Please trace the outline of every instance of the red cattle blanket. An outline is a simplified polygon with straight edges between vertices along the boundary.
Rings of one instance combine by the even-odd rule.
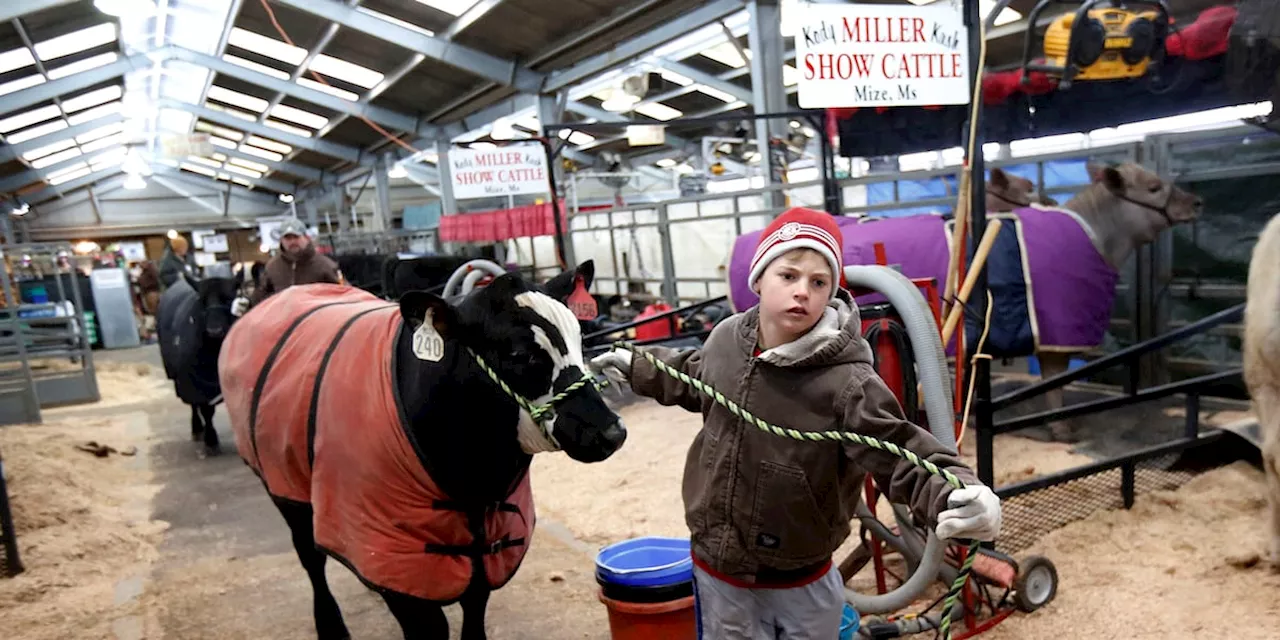
[[[481,558],[491,588],[499,588],[513,576],[525,553],[535,521],[528,472],[499,508],[486,510],[483,523],[469,523],[467,515],[433,481],[401,407],[395,385],[395,345],[403,324],[397,306],[346,285],[315,284],[291,287],[270,297],[235,323],[221,350],[218,370],[240,457],[257,473],[274,499],[313,505],[316,545],[352,569],[367,585],[438,602],[456,601],[472,580],[472,558]],[[483,526],[485,540],[475,540],[471,530]]]

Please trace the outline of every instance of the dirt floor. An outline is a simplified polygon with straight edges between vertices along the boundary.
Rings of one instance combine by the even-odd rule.
[[[69,638],[159,639],[268,638],[285,640],[313,638],[310,588],[292,549],[285,526],[251,473],[235,454],[223,412],[216,416],[227,454],[202,461],[188,435],[188,410],[174,398],[150,348],[105,354],[96,358],[103,403],[44,411],[44,425],[0,427],[0,439],[26,573],[0,583],[0,636],[37,640]],[[1133,510],[1102,512],[1049,534],[1021,555],[1043,553],[1059,567],[1060,588],[1056,602],[1033,615],[1018,614],[986,636],[1000,640],[1050,638],[1280,638],[1280,577],[1261,567],[1239,568],[1228,560],[1264,549],[1262,474],[1244,462],[1197,477],[1179,490],[1140,496]],[[688,445],[699,427],[698,415],[641,401],[621,409],[631,434],[626,447],[607,462],[583,466],[558,454],[539,456],[533,468],[539,522],[530,553],[513,582],[493,595],[489,609],[489,636],[496,640],[609,639],[606,612],[596,597],[592,556],[601,545],[641,535],[685,535],[679,482]],[[1087,462],[1095,455],[1088,442],[1069,444],[1003,436],[996,439],[996,484],[1015,482]],[[329,563],[330,582],[355,638],[401,638],[401,634],[380,600],[340,565]],[[118,450],[102,458],[75,447],[91,440]],[[459,630],[456,607],[449,608],[455,638]],[[870,578],[864,570],[853,585],[865,589]]]

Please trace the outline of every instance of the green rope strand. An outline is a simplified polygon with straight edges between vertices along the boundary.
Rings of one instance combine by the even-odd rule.
[[[852,432],[840,431],[806,432],[778,427],[759,418],[701,381],[669,366],[651,354],[624,342],[615,342],[614,347],[642,356],[658,370],[690,386],[725,407],[734,415],[763,431],[779,436],[804,441],[847,441],[888,452],[943,479],[956,490],[966,487],[962,481],[952,473],[917,455],[892,443]],[[973,540],[959,574],[948,591],[939,627],[945,640],[951,640],[951,614],[954,606],[968,580],[981,543]]]
[[[538,426],[541,433],[558,451],[561,447],[547,427],[547,423],[555,416],[555,406],[562,402],[569,396],[588,385],[594,385],[599,391],[609,385],[608,380],[598,381],[589,374],[584,373],[581,379],[571,384],[562,391],[556,394],[544,404],[536,405],[514,391],[501,377],[479,354],[469,348],[468,351],[480,367],[495,383],[525,411],[530,414],[531,418]]]

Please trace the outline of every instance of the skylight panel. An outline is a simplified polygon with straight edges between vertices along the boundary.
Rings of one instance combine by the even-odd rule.
[[[0,133],[7,133],[25,128],[60,116],[60,111],[56,105],[47,105],[47,106],[29,110],[4,119],[0,119]]]
[[[68,116],[68,120],[71,125],[77,125],[95,120],[104,116],[121,113],[122,105],[122,101],[115,101]]]
[[[304,137],[311,137],[313,132],[296,127],[271,119],[268,119],[263,122],[267,126],[291,134]]]
[[[123,130],[125,123],[119,122],[100,127],[89,132],[76,137],[75,140],[77,144],[85,144]]]
[[[478,2],[475,0],[415,0],[418,2],[439,10],[452,16],[456,17],[464,13]]]
[[[63,110],[68,114],[123,98],[123,86],[115,85],[90,92],[62,101]]]
[[[251,122],[257,122],[257,116],[246,112],[219,105],[221,104],[208,103],[206,105],[209,109],[225,113],[234,117]]]
[[[661,103],[651,103],[638,106],[633,111],[663,121],[671,120],[682,116],[683,112]]]
[[[96,165],[105,164],[117,158],[123,158],[127,155],[128,151],[127,147],[120,146],[90,158],[88,162],[92,165]]]
[[[705,85],[700,85],[695,88],[700,92],[726,103],[731,103],[738,99],[737,98],[727,93]]]
[[[179,164],[180,168],[210,177],[214,177],[218,174],[209,168],[187,162],[183,162]]]
[[[277,118],[290,121],[299,124],[319,130],[329,123],[328,118],[283,104],[278,104],[271,109],[270,115]]]
[[[656,161],[656,166],[664,168],[670,168],[676,166],[677,162],[673,159],[667,158]]]
[[[186,159],[188,161],[197,163],[211,167],[215,169],[218,169],[222,167],[222,163],[211,159],[192,155],[188,155]]]
[[[233,165],[242,167],[256,171],[260,173],[267,173],[271,168],[267,165],[239,158],[233,158],[229,160],[229,166]]]
[[[52,153],[75,146],[75,141],[70,139],[65,139],[33,150],[23,154],[23,159],[30,161],[40,158]]]
[[[29,66],[34,65],[35,60],[30,51],[24,47],[19,48],[0,53],[0,73],[4,73]]]
[[[87,144],[80,145],[80,149],[85,153],[90,153],[101,150],[106,149],[124,142],[124,133],[118,133],[113,135],[96,140]]]
[[[76,171],[64,174],[55,179],[49,177],[48,182],[52,185],[58,185],[80,178],[87,176],[91,173],[91,169],[87,166]]]
[[[106,22],[60,36],[34,45],[35,52],[42,62],[77,53],[99,46],[113,42],[117,39],[115,23],[111,22]]]
[[[42,75],[37,74],[0,84],[0,96],[41,84],[46,81]]]
[[[784,86],[794,86],[798,84],[799,78],[799,73],[795,66],[788,64],[783,66],[783,78]]]
[[[11,144],[17,144],[25,141],[34,139],[53,132],[65,129],[69,126],[65,120],[59,119],[37,126],[29,128],[7,136],[7,141]]]
[[[420,33],[429,37],[436,35],[433,31],[419,26],[393,17],[389,15],[374,11],[360,5],[357,11],[413,31]]]
[[[265,159],[278,162],[284,159],[284,155],[262,149],[247,144],[240,150],[244,153]]]
[[[268,75],[281,80],[287,80],[292,76],[288,73],[275,68],[228,54],[224,54],[223,59],[230,63]]]
[[[89,166],[89,164],[83,161],[81,161],[49,174],[45,178],[51,180],[56,179],[66,174],[74,172]]]
[[[377,85],[385,76],[381,73],[362,66],[323,54],[319,54],[312,61],[309,68],[318,73],[368,89]]]
[[[266,110],[269,104],[267,100],[235,91],[216,85],[210,85],[206,96],[210,99],[241,107],[259,114]]]
[[[229,35],[228,44],[294,65],[300,64],[307,56],[307,50],[269,37],[252,32],[239,27],[234,27]]]
[[[688,86],[694,83],[692,79],[672,71],[663,69],[659,72],[661,77],[666,80],[680,86]]]
[[[238,177],[231,177],[230,180],[231,182],[247,187],[252,187],[252,184],[248,181]]]
[[[238,141],[244,138],[244,134],[227,128],[201,121],[194,126],[196,130],[220,136],[229,140]]]
[[[291,146],[256,136],[251,135],[247,140],[248,144],[257,146],[269,150],[287,154],[293,150]]]
[[[48,69],[48,75],[50,79],[54,80],[99,67],[115,62],[118,58],[117,52],[108,52],[103,54],[98,55],[52,69]]]
[[[309,88],[327,93],[348,101],[355,102],[359,100],[360,96],[355,93],[336,87],[330,85],[326,85],[306,77],[301,77],[296,81],[300,85]]]
[[[733,68],[740,68],[746,65],[734,44],[726,41],[699,52],[703,56],[721,63]],[[751,58],[750,51],[746,49],[747,61]]]
[[[227,171],[257,179],[262,177],[262,173],[232,164],[228,164],[223,168]]]
[[[235,142],[216,136],[210,136],[210,143],[216,146],[234,150],[238,146]]]
[[[559,133],[559,138],[568,140],[571,144],[580,145],[588,144],[595,141],[595,137],[580,131],[561,130]]]
[[[214,152],[210,157],[214,160],[216,160],[220,162],[224,162],[228,160],[228,156],[218,152]]]
[[[82,155],[80,150],[74,147],[58,153],[50,155],[32,162],[32,167],[38,169],[42,169]]]

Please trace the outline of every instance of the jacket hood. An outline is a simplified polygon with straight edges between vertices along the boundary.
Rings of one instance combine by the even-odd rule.
[[[840,289],[824,309],[823,316],[808,333],[794,341],[765,351],[758,358],[778,367],[813,367],[857,363],[873,364],[873,357],[869,345],[862,338],[861,320],[853,297],[845,289]],[[758,304],[740,316],[737,334],[740,345],[749,356],[753,353],[758,342],[759,308]]]

